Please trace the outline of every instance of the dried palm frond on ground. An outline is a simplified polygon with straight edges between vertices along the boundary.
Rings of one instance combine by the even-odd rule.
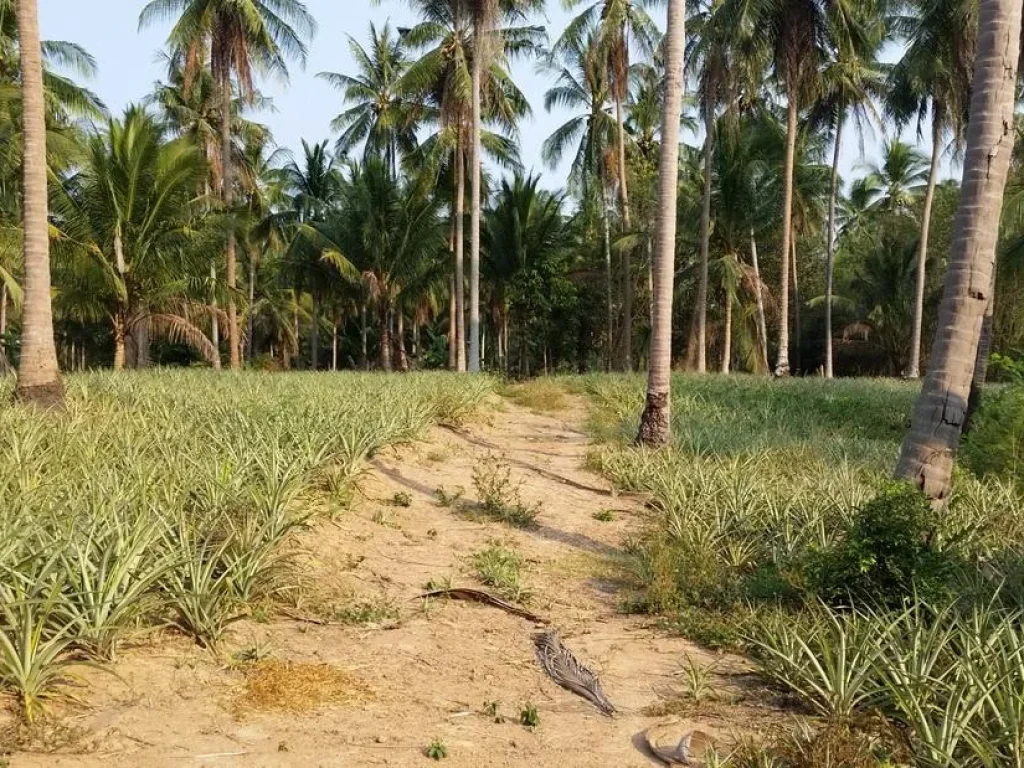
[[[372,692],[364,683],[343,670],[325,663],[309,663],[267,659],[251,665],[245,671],[245,688],[235,700],[236,711],[240,714],[251,712],[284,711],[296,713],[308,712],[322,706],[354,703],[372,698]]]
[[[467,588],[450,588],[434,590],[421,595],[420,598],[424,599],[442,597],[457,600],[476,602],[498,608],[508,613],[538,624],[548,624],[547,620],[493,595],[479,590]]]
[[[584,698],[593,704],[604,714],[610,716],[616,712],[615,708],[607,699],[595,674],[579,662],[575,657],[562,643],[556,631],[548,631],[535,636],[536,655],[545,672],[560,686]]]

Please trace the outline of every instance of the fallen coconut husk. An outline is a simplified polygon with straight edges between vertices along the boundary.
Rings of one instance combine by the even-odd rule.
[[[540,617],[491,594],[479,590],[467,588],[450,588],[436,590],[420,595],[421,599],[441,597],[457,600],[476,602],[498,608],[508,613],[538,624],[548,624],[547,620]]]
[[[562,643],[556,631],[548,631],[535,636],[536,655],[542,667],[552,680],[562,687],[584,698],[593,704],[604,714],[610,716],[616,712],[615,708],[606,697],[595,674],[579,662],[575,657]]]
[[[651,753],[667,765],[680,765],[698,768],[705,765],[703,761],[708,751],[714,744],[711,736],[699,730],[682,731],[681,724],[677,721],[654,725],[644,732],[644,739]]]

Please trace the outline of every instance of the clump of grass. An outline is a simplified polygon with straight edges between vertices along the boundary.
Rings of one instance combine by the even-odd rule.
[[[614,511],[607,509],[603,509],[592,513],[592,519],[602,522],[610,522],[614,521],[615,517]]]
[[[347,624],[362,626],[372,625],[377,626],[392,625],[400,619],[400,612],[395,602],[384,594],[376,597],[365,598],[334,608],[330,613],[333,620]]]
[[[411,506],[413,500],[411,494],[407,492],[397,492],[392,496],[391,505],[397,507],[407,508]]]
[[[473,554],[472,561],[478,579],[484,584],[493,588],[506,598],[518,602],[523,602],[530,596],[523,582],[523,571],[526,565],[518,553],[499,542],[491,542],[489,547]]]
[[[425,756],[431,760],[439,761],[448,757],[448,750],[446,744],[442,739],[435,737],[424,751]]]
[[[522,498],[521,490],[523,483],[513,481],[511,467],[496,456],[489,454],[486,458],[478,463],[473,469],[473,482],[477,492],[481,511],[488,517],[516,527],[528,528],[534,525],[541,508],[540,503],[528,504]]]
[[[499,724],[505,722],[505,718],[500,714],[500,702],[493,700],[484,703],[483,711],[484,715],[491,719],[495,723]]]
[[[526,408],[538,411],[549,412],[564,410],[568,405],[566,390],[560,380],[548,377],[544,377],[525,382],[505,385],[499,389],[499,394]]]
[[[445,508],[449,508],[454,506],[458,503],[465,493],[465,489],[458,487],[449,493],[443,486],[439,486],[435,491],[435,497],[439,506]]]
[[[539,725],[539,714],[535,705],[529,702],[524,704],[520,711],[519,721],[520,725],[530,729],[536,729]]]
[[[371,698],[371,692],[365,684],[347,672],[328,664],[266,659],[250,665],[244,670],[245,678],[243,689],[235,700],[235,710],[240,713],[280,711],[297,714],[309,712],[324,706],[353,704]]]

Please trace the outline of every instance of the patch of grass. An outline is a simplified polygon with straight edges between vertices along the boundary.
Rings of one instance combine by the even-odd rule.
[[[390,502],[392,506],[406,508],[411,507],[413,499],[411,494],[407,492],[396,492],[392,497]]]
[[[568,402],[566,390],[559,379],[544,377],[521,383],[507,384],[498,389],[499,394],[511,400],[518,405],[535,411],[550,412],[562,410],[568,407]]]
[[[447,491],[443,486],[439,486],[435,491],[435,497],[439,506],[445,508],[449,508],[454,506],[458,503],[465,493],[465,489],[461,487],[457,487],[451,492]]]
[[[521,490],[523,485],[522,481],[517,483],[512,480],[512,471],[508,463],[490,453],[486,458],[479,462],[473,469],[473,482],[478,495],[480,510],[488,517],[516,527],[527,528],[533,526],[541,509],[540,503],[528,504],[522,498]]]
[[[519,720],[520,725],[530,729],[536,729],[539,725],[539,714],[535,705],[531,703],[525,703],[520,711]]]
[[[592,519],[602,522],[611,522],[615,520],[615,513],[611,510],[607,509],[603,509],[592,513]]]
[[[478,579],[484,584],[493,588],[504,597],[515,602],[524,602],[529,598],[529,594],[523,583],[523,571],[526,565],[520,555],[500,542],[492,541],[488,548],[472,554],[472,562]]]
[[[437,761],[439,761],[448,757],[448,750],[443,740],[435,737],[431,743],[427,747],[424,751],[425,756],[430,759]]]
[[[381,596],[361,599],[334,609],[330,613],[331,619],[347,624],[362,626],[391,626],[398,622],[400,616],[400,612],[395,602],[386,596]]]
[[[505,722],[505,718],[500,713],[500,703],[497,701],[488,701],[484,703],[483,712],[485,716],[489,718],[495,723],[499,724]]]
[[[240,714],[277,711],[298,714],[310,712],[324,706],[345,705],[364,701],[373,697],[365,684],[347,672],[328,664],[267,659],[253,664],[246,668],[244,686],[234,703],[236,711]]]

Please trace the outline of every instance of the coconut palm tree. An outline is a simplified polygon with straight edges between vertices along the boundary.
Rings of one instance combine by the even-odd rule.
[[[892,67],[888,87],[887,109],[900,127],[915,119],[919,136],[930,112],[931,118],[931,162],[922,216],[911,358],[907,374],[910,379],[920,377],[920,353],[926,283],[927,251],[935,186],[938,179],[940,157],[946,137],[951,134],[955,143],[960,143],[966,122],[977,33],[977,2],[973,0],[915,0],[907,5],[907,12],[895,20],[896,31],[907,41],[903,57]]]
[[[332,129],[342,132],[335,146],[336,154],[344,156],[361,143],[364,147],[364,156],[375,154],[383,156],[391,173],[397,174],[401,158],[415,150],[417,145],[418,110],[416,104],[404,92],[402,86],[403,78],[410,63],[404,43],[387,24],[380,30],[371,22],[368,50],[349,36],[349,49],[356,63],[357,73],[350,75],[332,72],[322,72],[317,75],[342,92],[345,103],[350,106],[332,121]]]
[[[91,301],[100,306],[111,323],[115,345],[114,368],[147,366],[150,339],[161,335],[190,345],[211,363],[216,355],[214,346],[191,318],[211,312],[208,307],[187,297],[187,262],[195,215],[201,210],[200,193],[208,172],[201,150],[186,138],[164,141],[162,126],[141,107],[129,107],[121,120],[109,120],[105,131],[92,137],[80,172],[71,177],[57,200],[57,212],[64,228],[62,234],[81,247],[72,270],[91,277]]]
[[[23,141],[23,181],[24,309],[22,327],[21,354],[15,397],[19,401],[50,408],[62,406],[64,391],[57,360],[53,328],[50,278],[45,103],[42,56],[39,34],[38,9],[36,0],[17,0],[17,16],[21,82]]]
[[[598,55],[608,74],[608,86],[615,110],[617,143],[614,166],[624,230],[632,232],[632,220],[629,201],[625,104],[629,95],[631,62],[635,53],[647,59],[652,58],[661,39],[659,30],[645,10],[661,0],[596,0],[570,21],[555,48],[575,46],[595,29]],[[632,369],[632,282],[630,249],[623,250],[623,339],[622,360],[625,370]],[[566,0],[566,7],[575,8],[590,0]]]
[[[953,466],[964,423],[984,317],[989,304],[1003,196],[1012,153],[1014,114],[1021,29],[1021,4],[1013,0],[980,0],[977,51],[967,134],[961,199],[939,318],[939,328],[931,352],[929,371],[913,412],[911,429],[904,443],[895,474],[913,483],[938,504],[949,496]]]
[[[224,206],[229,209],[233,207],[235,187],[231,158],[232,152],[233,78],[242,97],[250,101],[255,94],[254,77],[259,70],[287,76],[286,57],[291,55],[304,63],[307,55],[306,41],[316,33],[316,22],[299,0],[150,0],[140,14],[140,27],[161,19],[177,18],[170,35],[171,47],[184,55],[186,85],[192,84],[201,62],[208,61],[220,104],[221,195]],[[230,365],[233,370],[241,367],[241,349],[235,293],[237,286],[236,236],[233,224],[229,224],[226,248],[226,280],[229,293],[228,313]]]
[[[904,215],[911,215],[912,208],[919,199],[926,188],[929,177],[928,162],[925,156],[915,147],[897,140],[890,140],[885,142],[882,149],[882,163],[868,166],[867,180],[863,183],[874,191],[874,198],[871,203],[872,208],[879,211]]]
[[[865,128],[881,122],[873,104],[884,96],[886,67],[876,60],[886,39],[886,32],[882,14],[873,2],[860,9],[868,18],[865,25],[866,35],[838,40],[835,53],[822,70],[821,91],[813,110],[816,121],[832,129],[833,153],[826,239],[825,350],[824,376],[828,379],[833,378],[834,368],[832,315],[835,253],[837,230],[836,216],[840,182],[839,166],[843,128],[848,119],[852,119],[862,142]]]
[[[685,45],[685,0],[669,0],[665,48],[666,85],[659,172],[659,196],[660,204],[656,234],[655,302],[646,400],[636,442],[650,446],[666,445],[670,438],[670,400],[672,303],[675,266],[676,205],[678,192],[679,136],[682,111],[684,51]]]

